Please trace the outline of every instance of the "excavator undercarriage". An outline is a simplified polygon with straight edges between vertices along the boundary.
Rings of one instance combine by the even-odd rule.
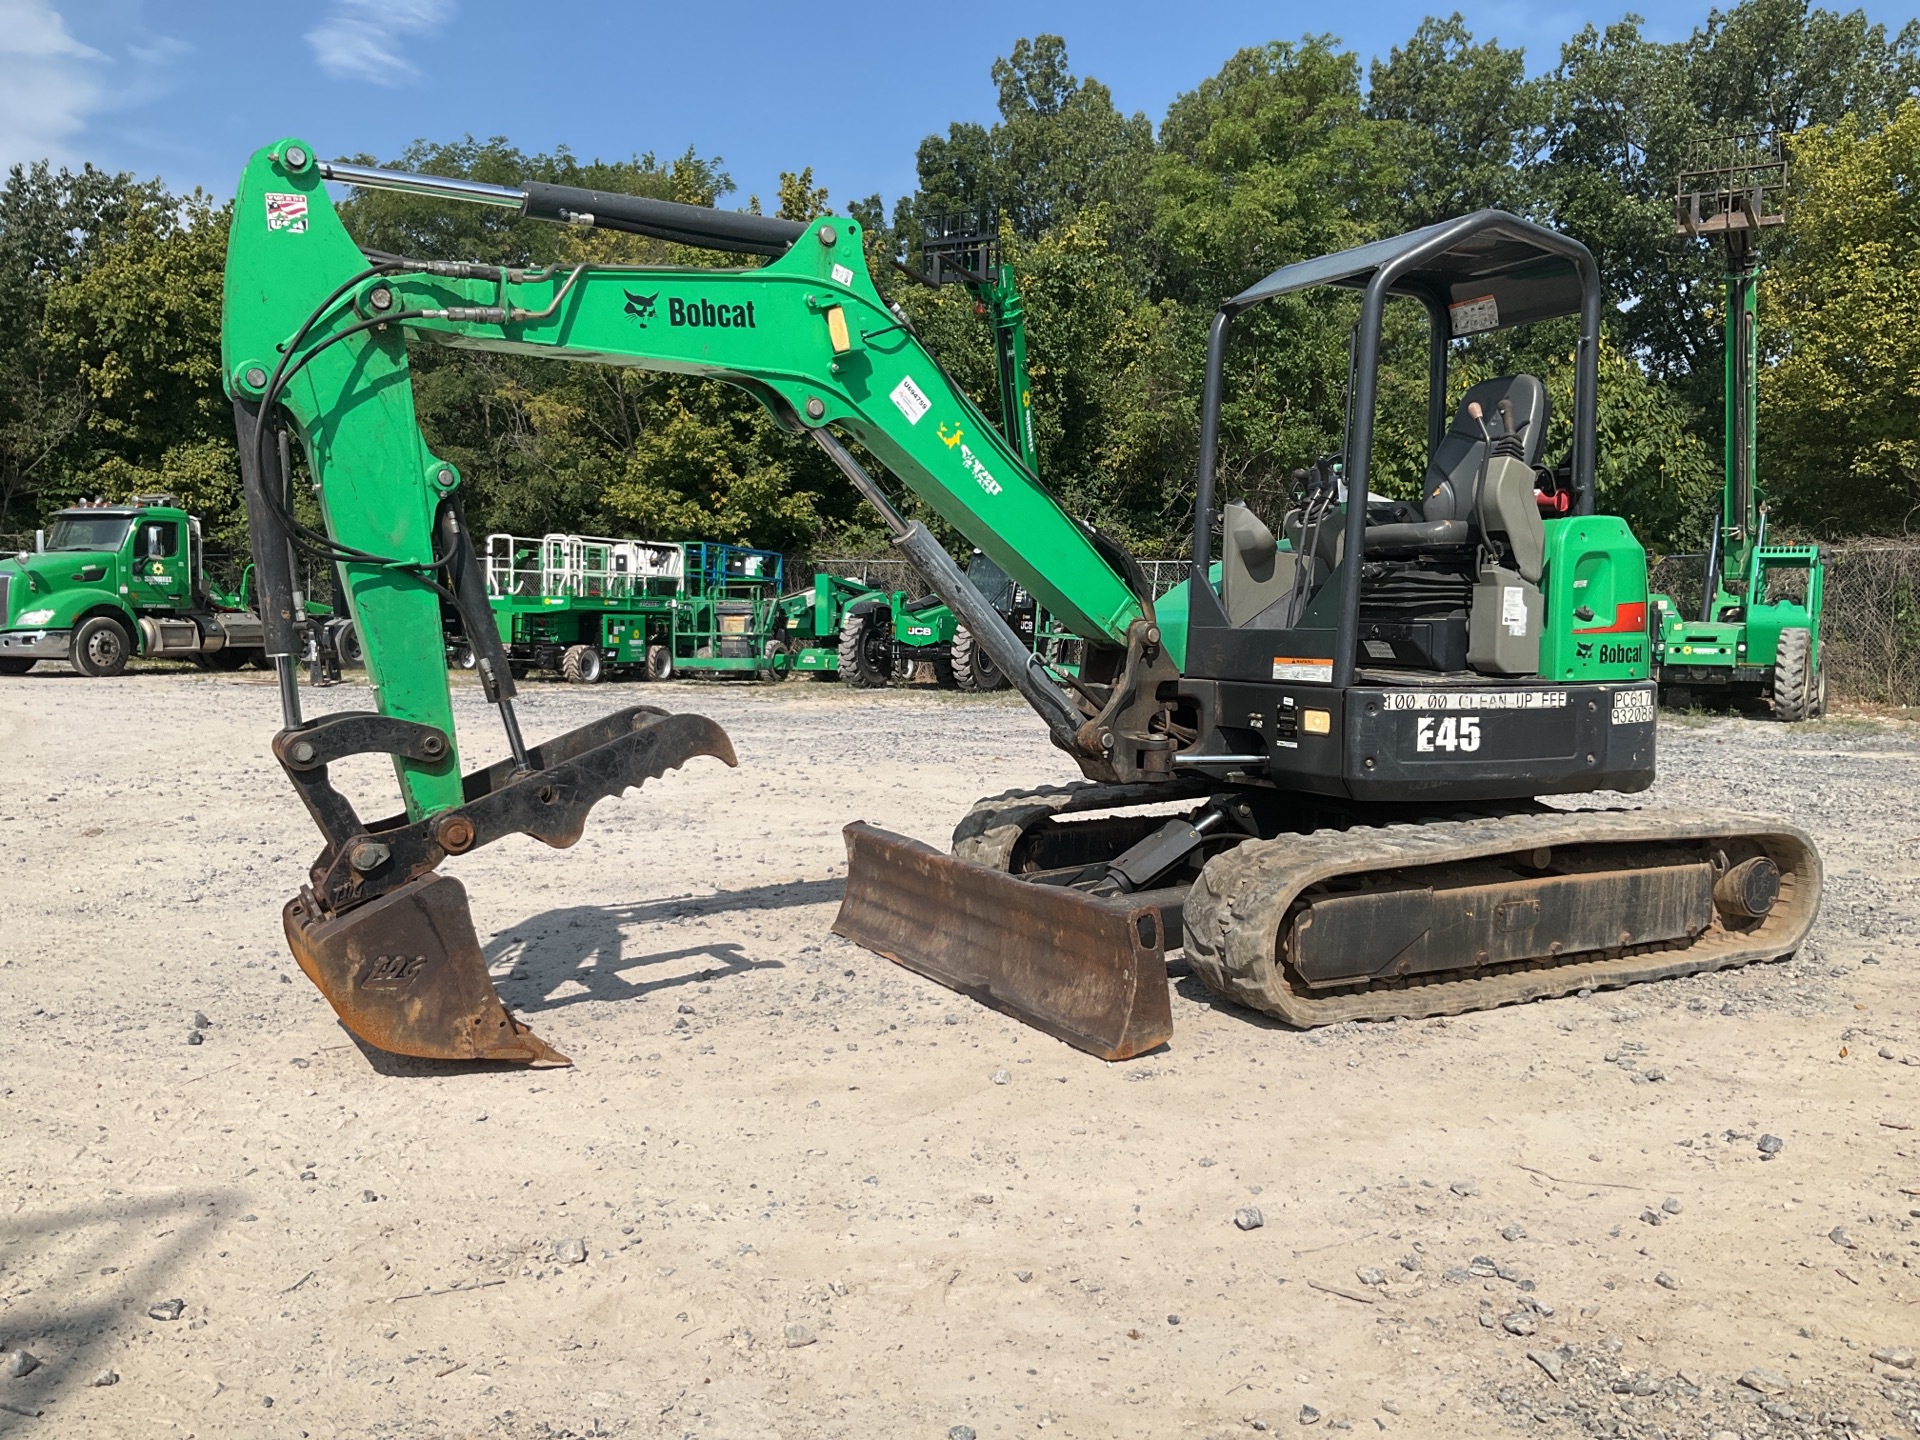
[[[1169,818],[1161,787],[1086,784],[1007,794],[979,803],[956,828],[951,855],[859,823],[848,827],[849,888],[835,931],[1105,1059],[1127,1059],[1172,1038],[1165,958],[1176,949],[1213,994],[1297,1026],[1446,1014],[1717,969],[1792,953],[1810,929],[1821,888],[1821,861],[1804,831],[1752,816],[1684,817],[1653,810],[1560,810],[1533,803],[1422,813],[1414,806],[1316,807],[1269,790],[1215,791]],[[1182,855],[1166,870],[1126,873],[1154,850]]]

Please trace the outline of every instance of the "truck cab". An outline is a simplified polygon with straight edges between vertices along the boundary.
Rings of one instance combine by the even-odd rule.
[[[24,675],[40,659],[66,659],[82,674],[95,677],[118,675],[133,656],[190,658],[209,668],[234,669],[263,654],[262,624],[246,605],[244,578],[238,595],[222,592],[207,580],[200,523],[164,495],[124,502],[84,504],[57,511],[35,550],[0,559],[0,675]]]

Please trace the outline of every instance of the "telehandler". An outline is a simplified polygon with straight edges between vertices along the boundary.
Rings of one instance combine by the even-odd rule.
[[[751,393],[785,429],[819,447],[881,515],[898,546],[1020,690],[1087,783],[986,800],[960,825],[952,855],[856,822],[838,932],[1100,1056],[1124,1059],[1171,1037],[1165,951],[1182,943],[1194,971],[1218,993],[1296,1024],[1442,1013],[1733,965],[1792,952],[1815,917],[1822,869],[1810,839],[1788,823],[1709,812],[1553,809],[1538,797],[1644,790],[1654,779],[1655,703],[1647,668],[1645,554],[1621,519],[1593,514],[1600,283],[1591,255],[1575,240],[1492,210],[1281,269],[1223,304],[1210,328],[1189,582],[1158,601],[1123,547],[1062,509],[874,288],[855,219],[794,222],[541,183],[504,187],[323,162],[291,137],[254,154],[238,186],[226,273],[223,373],[236,413],[268,651],[280,666],[285,724],[272,746],[326,840],[284,923],[293,953],[351,1030],[373,1046],[421,1056],[563,1061],[508,1013],[492,988],[461,889],[440,863],[513,832],[571,845],[595,802],[702,755],[735,763],[728,737],[705,717],[627,708],[535,748],[525,744],[461,504],[461,476],[420,437],[406,364],[409,339],[710,377]],[[1218,495],[1215,466],[1234,323],[1257,304],[1326,284],[1360,290],[1347,447],[1303,476],[1300,506],[1267,519]],[[513,267],[364,255],[328,202],[327,181],[493,205],[527,216],[769,258],[756,268]],[[291,677],[291,555],[339,562],[379,710],[302,719]],[[1374,503],[1368,491],[1384,309],[1397,296],[1429,316],[1428,473],[1420,504]],[[1452,338],[1566,315],[1579,317],[1571,449],[1563,466],[1546,468],[1547,390],[1528,374],[1483,381],[1449,403]],[[838,435],[848,435],[1084,641],[1079,675],[1058,679],[1009,629],[920,522],[907,521]],[[448,698],[441,600],[461,609],[510,755],[463,776]],[[358,752],[392,756],[406,811],[368,824],[327,781],[331,761]],[[285,426],[305,448],[326,528],[297,523],[276,438]],[[1542,520],[1541,490],[1569,496],[1566,514]]]

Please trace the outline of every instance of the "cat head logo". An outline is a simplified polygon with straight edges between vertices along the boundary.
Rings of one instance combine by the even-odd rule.
[[[1584,661],[1592,658],[1594,646],[1592,642],[1577,642],[1576,649],[1577,659]]]
[[[964,436],[964,430],[956,424],[950,435],[945,422],[941,422],[937,429],[938,437],[943,441],[947,448],[951,449],[960,443]]]
[[[623,292],[626,298],[625,313],[639,321],[644,329],[647,320],[654,317],[656,302],[659,296],[659,292],[649,295],[637,295],[632,292]]]

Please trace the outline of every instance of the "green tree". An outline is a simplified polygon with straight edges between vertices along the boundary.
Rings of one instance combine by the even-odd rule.
[[[1920,251],[1920,101],[1908,100],[1884,129],[1846,122],[1804,133],[1792,146],[1793,191],[1784,243],[1762,280],[1761,312],[1767,356],[1760,373],[1761,474],[1784,519],[1818,534],[1907,531],[1920,501],[1920,276],[1913,259]]]
[[[1119,221],[1145,225],[1140,188],[1153,157],[1153,126],[1142,113],[1125,116],[1114,106],[1110,91],[1097,80],[1073,75],[1062,37],[1045,34],[1016,42],[1010,56],[997,59],[992,69],[1001,119],[990,128],[971,123],[954,123],[945,137],[929,136],[920,145],[917,159],[920,190],[911,211],[917,224],[945,216],[992,230],[1004,214],[1019,237],[1031,240],[1093,205],[1105,205]]]
[[[1529,168],[1540,155],[1546,117],[1545,86],[1526,78],[1524,51],[1489,41],[1477,45],[1458,11],[1446,19],[1425,18],[1407,43],[1371,65],[1365,112],[1388,127],[1384,143],[1406,178],[1403,224],[1424,225],[1490,207],[1525,212],[1531,202]]]
[[[70,271],[47,292],[42,336],[48,358],[72,375],[86,413],[59,480],[43,497],[50,506],[94,492],[120,498],[139,492],[169,492],[204,519],[213,542],[233,548],[244,543],[232,416],[220,386],[219,345],[221,286],[229,213],[198,191],[183,199],[146,199],[129,212],[116,242],[101,247],[88,269]]]
[[[50,353],[45,335],[47,299],[62,282],[84,275],[125,239],[131,215],[167,201],[158,182],[137,183],[129,174],[107,174],[88,165],[77,173],[40,163],[13,166],[0,193],[0,384],[0,530],[30,529],[48,506],[70,490],[70,468],[85,449],[92,396],[80,378],[71,355]]]

